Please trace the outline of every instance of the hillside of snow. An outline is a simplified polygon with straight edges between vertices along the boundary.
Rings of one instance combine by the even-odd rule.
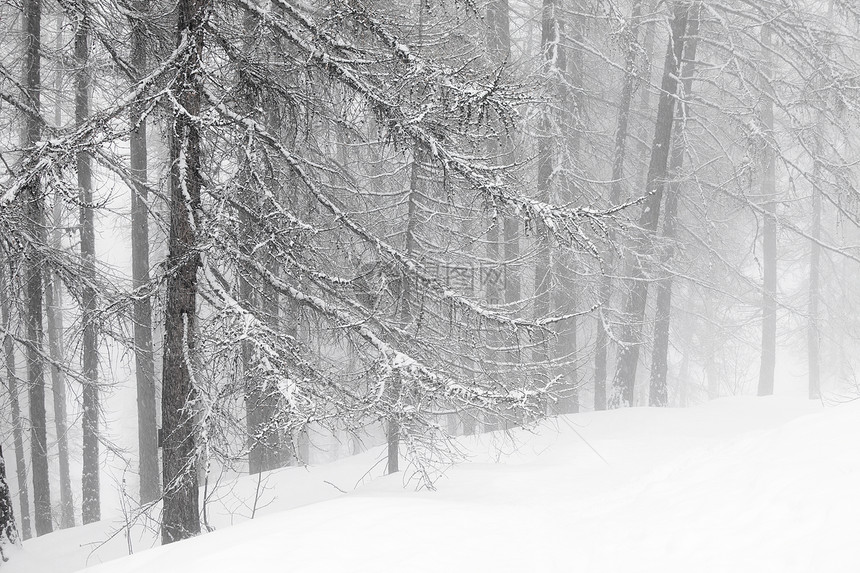
[[[382,455],[381,449],[319,467],[284,469],[266,477],[255,519],[249,520],[252,509],[240,500],[254,496],[256,478],[243,478],[210,504],[213,532],[170,546],[145,549],[154,544],[155,533],[136,527],[130,540],[134,555],[128,556],[129,540],[122,533],[95,549],[119,524],[106,521],[41,537],[9,551],[11,561],[1,567],[5,573],[66,573],[88,566],[87,573],[236,573],[242,571],[347,572],[398,570],[419,571],[476,571],[697,572],[857,572],[860,564],[860,401],[824,408],[819,403],[794,398],[726,398],[692,409],[632,409],[582,414],[549,420],[538,429],[460,439],[473,458],[448,470],[433,491],[417,491],[403,484],[403,475],[370,478],[367,472]]]

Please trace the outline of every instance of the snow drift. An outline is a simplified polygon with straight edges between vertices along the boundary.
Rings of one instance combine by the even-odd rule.
[[[345,496],[333,486],[350,491],[382,452],[377,451],[317,468],[282,470],[269,477],[273,501],[257,512],[258,517],[230,527],[226,507],[216,517],[218,530],[191,540],[140,552],[86,569],[90,573],[234,573],[238,571],[349,572],[392,570],[428,571],[745,572],[857,572],[860,562],[860,401],[824,409],[819,403],[782,398],[733,398],[690,409],[633,409],[576,415],[549,421],[536,430],[462,438],[463,446],[473,453],[472,461],[451,468],[438,483],[438,492],[404,490],[402,474],[367,480]],[[104,522],[31,540],[13,554],[7,572],[63,572],[121,555],[127,545],[121,537],[91,555],[85,541],[98,541],[112,525]],[[244,478],[236,491],[247,491],[251,480]],[[147,537],[138,532],[137,547]]]

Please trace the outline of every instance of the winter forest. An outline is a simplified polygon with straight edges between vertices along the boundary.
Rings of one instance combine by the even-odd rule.
[[[569,520],[586,504],[595,528],[570,524],[584,538],[621,520],[657,561],[672,556],[679,571],[709,571],[649,542],[648,524],[596,513],[596,496],[623,500],[638,479],[668,489],[670,481],[717,474],[702,459],[713,449],[732,467],[759,463],[763,452],[784,452],[772,482],[820,468],[787,499],[804,500],[810,483],[822,495],[847,495],[838,478],[860,479],[860,430],[860,411],[845,410],[860,392],[860,294],[852,287],[860,277],[860,4],[849,0],[1,0],[0,5],[0,410],[0,526],[8,571],[69,571],[194,536],[200,550],[155,562],[162,571],[222,571],[216,563],[196,568],[197,558],[232,542],[229,525],[283,509],[285,543],[333,508],[286,510],[335,498],[381,521],[364,535],[395,546],[421,536],[398,531],[396,505],[443,499],[453,505],[439,529],[502,521],[543,522],[525,509],[499,510],[501,500],[544,486],[566,492],[527,499],[537,505],[570,504]],[[324,565],[338,540],[321,541],[299,571],[368,570],[372,561]],[[795,571],[857,571],[860,549],[829,562],[789,560]],[[860,497],[813,499],[821,511],[860,510]],[[592,571],[631,570],[601,551],[592,538]],[[747,531],[770,530],[779,496],[765,504]],[[556,535],[577,546],[561,521],[548,517],[547,539],[533,532],[535,548]],[[576,481],[609,470],[628,490]],[[727,476],[713,487],[735,500],[750,493]],[[487,496],[484,510],[465,514],[459,496]],[[142,560],[98,571],[153,571]],[[714,571],[764,571],[745,565],[711,562]],[[494,571],[531,569],[514,559],[492,566]],[[807,506],[774,522],[808,520]],[[571,565],[549,562],[530,570],[564,571]],[[682,519],[671,535],[697,537]],[[517,463],[544,469],[512,478]],[[453,560],[450,570],[491,570]],[[773,549],[787,560],[795,549],[789,544]],[[244,552],[256,551],[246,526]],[[655,496],[652,511],[670,510]]]

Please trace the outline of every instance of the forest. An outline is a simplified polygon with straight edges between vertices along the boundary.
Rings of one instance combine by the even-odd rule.
[[[856,398],[860,295],[851,287],[860,277],[860,143],[855,135],[860,107],[860,6],[853,0],[78,0],[1,0],[0,5],[0,429],[0,527],[7,545],[122,514],[125,524],[143,522],[167,544],[208,532],[207,501],[232,480],[328,462],[374,450],[382,474],[401,474],[405,489],[433,490],[446,469],[464,460],[463,436],[506,435],[566,416],[616,409],[697,407],[718,398],[780,394],[826,403]]]

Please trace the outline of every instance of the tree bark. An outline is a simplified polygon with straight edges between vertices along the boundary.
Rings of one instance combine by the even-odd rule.
[[[7,275],[7,261],[0,261],[0,318],[5,334],[3,338],[3,347],[5,362],[7,387],[9,392],[13,427],[13,437],[20,508],[21,524],[21,531],[24,541],[32,536],[31,527],[31,520],[26,468],[22,420],[19,401],[18,379],[17,374],[14,345],[10,330],[11,326],[10,305],[12,280]]]
[[[241,344],[242,370],[243,381],[246,386],[245,395],[246,419],[246,427],[248,435],[248,467],[250,475],[259,474],[262,470],[262,451],[264,447],[260,433],[262,429],[259,393],[256,389],[257,381],[253,379],[252,370],[253,346],[250,341],[244,340]],[[244,308],[254,313],[254,291],[251,284],[243,273],[238,280],[238,299]],[[246,255],[251,256],[250,238],[246,238],[240,247]],[[248,218],[240,215],[245,221],[245,228],[249,223]]]
[[[288,463],[290,456],[289,441],[282,436],[277,422],[279,408],[279,390],[269,386],[264,392],[262,399],[263,416],[265,421],[266,447],[263,453],[262,468],[264,472],[280,468]],[[280,298],[278,293],[267,281],[262,287],[260,306],[263,321],[274,331],[279,330],[280,314]],[[276,277],[280,277],[280,265],[273,255],[267,252],[264,256],[264,262],[269,272]],[[273,187],[278,187],[273,174],[269,182]],[[279,194],[279,188],[273,188],[272,193],[276,198]],[[276,128],[270,126],[273,132],[277,132]]]
[[[2,451],[2,447],[0,447],[0,541],[5,536],[5,541],[0,544],[0,555],[5,563],[8,559],[2,551],[2,545],[6,542],[15,543],[19,541],[19,538],[15,522],[13,505],[11,497],[11,491],[8,484],[7,478],[5,458]]]
[[[133,104],[130,111],[130,122],[132,126],[130,137],[130,167],[135,183],[131,192],[132,262],[132,283],[136,293],[133,304],[135,372],[137,395],[139,474],[139,497],[142,504],[154,501],[160,497],[157,430],[155,363],[154,358],[151,298],[147,286],[150,282],[148,207],[148,183],[147,128],[142,106]],[[138,77],[143,77],[147,67],[146,47],[147,43],[142,15],[149,13],[149,0],[137,0],[135,8],[140,16],[131,20],[131,36],[130,63]]]
[[[489,232],[487,257],[491,264],[498,264],[501,269],[502,282],[501,287],[492,280],[487,281],[487,300],[490,305],[504,304],[511,308],[521,300],[521,278],[515,266],[520,256],[520,247],[519,218],[504,215],[494,222]],[[487,4],[487,46],[489,55],[495,67],[500,68],[511,64],[510,8],[508,0],[493,0]],[[513,144],[506,127],[499,118],[494,118],[497,136],[488,143],[488,152],[498,165],[513,164],[515,160],[513,150]],[[497,332],[498,338],[493,342],[510,349],[498,357],[507,364],[513,364],[519,360],[518,351],[512,341],[506,340],[503,332]],[[487,414],[486,431],[499,429],[499,417]]]
[[[404,244],[406,255],[411,258],[415,253],[418,247],[417,239],[418,209],[419,197],[424,194],[421,172],[421,166],[420,149],[416,146],[413,150],[413,157],[410,180],[410,188],[407,200],[408,204],[406,226],[404,236]],[[401,428],[400,421],[397,411],[388,417],[387,425],[388,463],[388,474],[399,472],[399,446],[401,435]],[[413,319],[411,306],[412,288],[410,278],[407,274],[402,277],[399,323],[402,330],[408,330]],[[391,408],[397,410],[401,401],[402,389],[402,379],[399,372],[395,371],[388,389],[388,397]]]
[[[554,409],[555,413],[562,415],[571,414],[579,412],[579,397],[578,393],[579,381],[577,369],[578,341],[578,321],[575,316],[565,321],[558,322],[556,326],[553,362],[560,366],[555,375],[560,377],[560,386],[555,393],[556,403]],[[564,266],[563,261],[557,261],[554,272],[558,282],[554,299],[555,314],[563,314],[575,312],[576,288],[575,278],[571,269]]]
[[[517,303],[521,298],[521,287],[519,275],[513,271],[513,266],[520,257],[519,218],[504,216],[502,227],[502,242],[504,249],[501,257],[494,259],[502,261],[504,270],[503,295],[496,302],[503,300],[508,305]],[[487,5],[488,39],[488,49],[494,65],[498,67],[509,65],[511,54],[510,21],[510,10],[508,0],[494,0]],[[489,153],[495,157],[500,165],[510,164],[514,163],[513,146],[505,126],[498,120],[495,128],[498,133],[498,138],[489,144]],[[498,237],[499,230],[496,226],[495,231]]]
[[[243,369],[247,384],[246,401],[246,423],[250,438],[249,457],[249,473],[254,474],[279,468],[286,463],[288,449],[282,441],[278,427],[274,422],[277,412],[277,400],[273,388],[265,388],[262,381],[253,375],[252,352],[251,343],[244,341],[242,347]],[[254,312],[273,329],[277,327],[279,299],[274,291],[263,284],[256,293],[250,282],[243,277],[239,278],[239,298],[244,306]],[[271,273],[278,275],[271,260],[265,263]]]
[[[278,409],[277,391],[266,387],[264,381],[252,374],[252,345],[248,342],[243,342],[242,355],[246,389],[246,424],[250,440],[249,453],[249,472],[253,474],[278,468],[284,465],[289,457],[288,440],[283,440],[275,420]],[[275,331],[279,321],[279,295],[268,281],[260,281],[255,286],[244,277],[239,278],[240,301]],[[265,123],[270,133],[279,133],[281,129],[279,116],[270,99],[261,96],[254,90],[248,90],[247,105],[249,110],[266,110],[260,120]],[[245,255],[261,257],[261,262],[275,277],[279,276],[279,266],[272,256],[266,252],[254,254],[250,247],[257,239],[250,234],[244,242]],[[256,209],[264,210],[270,206],[262,193],[258,193],[255,189],[247,189],[245,201]],[[268,173],[265,178],[272,195],[277,198],[281,195],[280,184],[275,180],[275,173]],[[247,14],[244,23],[247,38],[252,38],[254,31],[254,19]],[[248,40],[244,48],[249,51],[253,48]],[[258,166],[247,165],[250,171]],[[250,220],[245,227],[250,229]]]
[[[83,330],[82,353],[82,373],[85,380],[82,395],[83,408],[82,419],[83,437],[82,490],[82,512],[84,525],[100,520],[99,410],[98,371],[98,325],[95,283],[95,242],[92,177],[90,158],[87,153],[79,152],[77,156],[77,176],[80,198],[80,246],[82,266],[82,322]],[[88,23],[82,14],[75,35],[75,55],[78,68],[76,82],[76,122],[78,126],[85,124],[89,115],[91,81],[88,64],[89,42]]]
[[[635,47],[638,37],[643,0],[635,0],[632,8],[630,20],[626,35],[627,51],[625,55],[624,76],[618,111],[609,202],[611,206],[620,204],[623,185],[629,123],[632,99],[636,84],[636,59],[637,51]],[[598,313],[595,356],[594,410],[605,410],[607,406],[607,396],[606,385],[608,366],[608,354],[609,334],[607,329],[608,315],[607,307],[611,304],[612,292],[612,275],[615,269],[615,254],[612,246],[615,241],[615,232],[610,229],[610,247],[603,255],[603,271],[599,293],[601,306]]]
[[[657,34],[657,21],[651,17],[644,25],[645,29],[643,43],[641,48],[643,62],[638,80],[645,86],[639,92],[638,108],[642,116],[642,122],[635,136],[638,152],[637,166],[643,166],[637,170],[637,179],[635,183],[635,188],[642,188],[646,185],[647,171],[647,166],[650,150],[647,142],[649,130],[652,124],[652,94],[651,90],[652,70],[652,60],[660,55],[655,53],[654,47]],[[645,8],[650,10],[653,2]]]
[[[584,103],[583,90],[583,53],[581,48],[583,36],[578,20],[565,22],[565,33],[561,40],[570,46],[561,59],[566,66],[563,72],[563,82],[559,95],[558,113],[560,121],[558,126],[564,135],[561,139],[564,151],[559,160],[560,178],[555,202],[559,204],[575,204],[582,201],[576,172],[580,166],[580,129]],[[574,316],[569,319],[555,323],[555,340],[553,361],[557,368],[553,375],[562,382],[556,393],[555,413],[563,415],[577,413],[579,409],[579,388],[580,382],[578,368],[579,342],[578,332],[579,320]],[[554,314],[575,314],[579,295],[576,270],[577,258],[567,249],[556,249],[553,258],[553,272],[558,281],[553,293]],[[577,0],[570,5],[573,12],[578,13],[586,8]]]
[[[64,334],[62,285],[59,275],[55,272],[46,272],[45,279],[46,316],[48,324],[48,339],[51,362],[51,379],[53,399],[53,406],[59,458],[61,509],[60,528],[74,527],[75,522],[69,463],[68,438],[67,431],[66,382],[64,373],[58,365],[63,363],[65,351],[63,338]],[[50,235],[50,247],[57,251],[61,249],[62,208],[60,194],[55,192],[53,208],[53,223]],[[63,68],[60,64],[55,74],[55,126],[60,127],[62,123]],[[63,46],[63,13],[59,13],[56,17],[57,36],[55,46],[57,53],[61,53]]]
[[[542,15],[541,44],[545,69],[549,83],[556,88],[558,101],[557,105],[564,106],[566,97],[562,75],[566,67],[566,56],[561,40],[561,11],[560,0],[542,0]],[[547,104],[541,112],[540,124],[537,145],[537,200],[546,203],[551,201],[557,157],[556,134],[554,130],[558,123],[551,109]],[[550,315],[551,298],[550,291],[553,281],[551,240],[550,232],[546,232],[545,236],[537,237],[536,262],[534,280],[533,318],[538,321]],[[550,381],[550,363],[549,342],[545,331],[539,330],[535,336],[532,360],[536,368],[536,379],[539,386],[546,387]],[[545,414],[545,404],[536,404],[539,416]]]
[[[201,196],[199,113],[201,109],[201,60],[203,49],[203,30],[208,4],[205,0],[181,0],[178,4],[178,43],[189,42],[187,59],[179,69],[172,91],[178,105],[174,108],[170,150],[171,162],[171,192],[168,267],[171,271],[167,281],[162,395],[164,504],[162,523],[162,543],[166,544],[193,536],[200,532],[197,462],[197,430],[195,420],[195,406],[197,394],[193,378],[193,357],[195,350],[197,271],[201,262],[196,243],[196,233]]]
[[[777,206],[775,172],[775,154],[773,136],[773,126],[774,122],[772,92],[769,82],[771,54],[771,28],[766,24],[761,27],[762,63],[760,82],[762,92],[761,117],[766,139],[763,152],[763,170],[761,186],[761,192],[763,204],[762,253],[763,260],[762,341],[758,396],[773,395],[776,355],[776,331],[777,311],[776,300],[777,278],[777,241],[776,210]]]
[[[638,226],[640,231],[633,248],[639,252],[631,254],[626,265],[630,284],[625,303],[626,337],[619,349],[611,404],[614,408],[632,405],[633,401],[635,381],[641,343],[640,339],[647,301],[648,269],[647,259],[654,253],[650,243],[657,229],[665,180],[674,119],[674,108],[678,83],[678,73],[684,44],[683,37],[686,28],[689,5],[685,3],[675,5],[671,28],[670,37],[665,58],[654,138],[646,183],[646,196]]]
[[[27,361],[31,434],[31,447],[36,535],[42,535],[53,531],[47,453],[44,359],[42,354],[43,344],[43,274],[45,259],[43,251],[47,242],[43,193],[38,181],[29,181],[22,195],[24,202],[24,214],[33,242],[30,246],[25,267],[25,292],[27,343]],[[24,5],[24,85],[29,102],[35,110],[40,108],[41,78],[41,0],[25,0]],[[26,119],[24,144],[26,148],[34,145],[41,139],[41,125],[39,119],[28,115]]]
[[[691,14],[688,19],[687,34],[684,43],[684,62],[682,66],[682,97],[679,109],[679,125],[676,130],[669,169],[669,173],[673,178],[668,187],[664,219],[663,236],[667,241],[665,258],[668,262],[672,257],[674,249],[673,242],[676,236],[678,201],[681,190],[680,178],[686,152],[685,135],[685,125],[689,115],[686,101],[691,93],[697,50],[699,24],[698,5],[690,7]],[[663,407],[668,405],[668,391],[667,382],[673,276],[669,274],[657,283],[656,309],[654,339],[654,346],[652,357],[649,402],[651,406]]]
[[[51,367],[51,376],[55,424],[58,446],[60,479],[61,513],[60,528],[75,527],[73,498],[71,488],[67,429],[66,384],[64,373],[59,366],[64,360],[64,344],[63,340],[64,326],[62,310],[62,288],[58,273],[46,273],[45,293],[46,297],[46,311],[50,356],[53,363]],[[53,212],[54,220],[51,235],[51,247],[56,250],[61,248],[59,228],[62,224],[60,200],[59,196],[55,196]]]

